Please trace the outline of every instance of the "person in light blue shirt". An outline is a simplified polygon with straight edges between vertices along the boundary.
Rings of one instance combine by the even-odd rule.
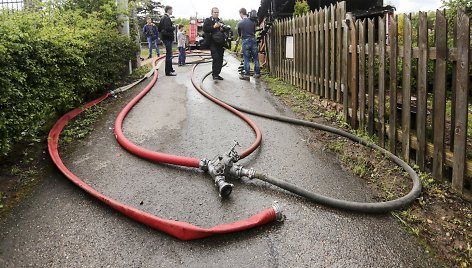
[[[185,49],[187,41],[187,38],[185,34],[184,26],[181,23],[178,27],[177,37],[178,47],[179,56],[178,57],[178,66],[180,66],[185,65],[186,55]]]
[[[259,79],[260,75],[260,65],[258,55],[259,51],[257,42],[255,38],[255,34],[256,26],[255,22],[249,19],[245,8],[240,8],[239,13],[242,19],[237,26],[238,34],[242,40],[242,44],[244,67],[244,75],[239,78],[245,80],[249,80],[250,66],[249,62],[251,53],[254,63],[254,77]]]

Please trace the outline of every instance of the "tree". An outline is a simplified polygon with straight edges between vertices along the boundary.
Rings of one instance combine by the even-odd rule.
[[[181,24],[185,26],[189,25],[190,21],[190,19],[184,18],[177,18],[174,20],[174,24],[177,25]]]
[[[458,10],[464,10],[469,17],[472,17],[472,2],[469,0],[443,0],[443,7],[444,7],[449,10],[454,17],[457,13]]]
[[[472,2],[469,0],[443,0],[443,7],[446,8],[446,14],[448,22],[450,29],[454,29],[455,18],[457,17],[457,13],[459,10],[463,10],[470,17],[468,18],[472,18]]]
[[[55,7],[59,7],[65,10],[73,10],[79,12],[81,16],[86,18],[90,16],[96,15],[101,19],[108,21],[110,24],[110,26],[115,26],[119,25],[117,5],[115,0],[57,0],[48,2],[46,1],[41,2],[45,5],[50,5]]]
[[[310,7],[307,2],[306,0],[301,0],[299,1],[297,0],[294,6],[294,10],[293,15],[294,16],[302,15],[307,13],[310,11]]]
[[[223,22],[227,25],[231,26],[231,28],[237,35],[237,25],[239,21],[234,19],[223,19]]]
[[[142,18],[145,22],[146,17],[150,17],[154,19],[155,20],[159,20],[163,14],[164,12],[163,10],[164,6],[160,1],[152,0],[136,0],[138,1],[134,1],[138,17]]]
[[[138,27],[136,27],[139,31],[143,28],[146,23],[147,17],[151,17],[156,23],[159,22],[164,12],[164,7],[160,1],[152,0],[137,0],[130,3],[130,8],[136,10]],[[140,38],[142,42],[146,42],[146,37],[140,34]]]
[[[95,12],[101,12],[104,6],[112,5],[116,5],[115,1],[111,0],[65,0],[63,6],[67,9],[76,10],[81,9],[85,14]],[[56,2],[60,2],[62,1],[58,1]]]

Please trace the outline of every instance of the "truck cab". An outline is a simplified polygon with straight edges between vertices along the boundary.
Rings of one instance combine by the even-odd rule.
[[[203,24],[204,20],[202,19],[193,18],[190,20],[189,27],[189,50],[200,49],[203,41]]]

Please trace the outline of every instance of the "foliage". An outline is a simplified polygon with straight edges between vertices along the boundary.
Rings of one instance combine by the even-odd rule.
[[[181,24],[185,26],[189,25],[190,21],[190,19],[184,18],[178,18],[174,20],[174,24],[177,25]]]
[[[458,3],[463,0],[450,0],[451,3],[444,7],[447,7],[446,13],[446,17],[448,21],[448,47],[454,47],[454,36],[453,31],[455,22],[453,18],[456,16],[458,9],[466,10],[467,14],[472,17],[472,9],[471,11],[472,4],[469,3],[469,9],[464,3]],[[404,28],[404,20],[406,15],[410,18],[411,22],[412,47],[418,47],[417,40],[418,40],[419,18],[419,13],[413,13],[409,14],[399,14],[397,19],[398,23],[398,46],[402,47],[404,43],[404,38],[403,34]],[[434,29],[436,21],[436,11],[427,12],[428,36],[428,47],[435,47],[435,33]],[[434,61],[429,60],[427,66],[427,87],[429,92],[432,92],[434,85]],[[413,93],[416,92],[417,84],[418,60],[413,59],[411,65],[411,74],[412,74],[410,82]],[[452,61],[447,61],[446,86],[448,90],[448,95],[451,95],[452,81],[453,74]],[[397,81],[398,85],[402,85],[401,79],[402,75],[401,71],[402,67],[401,63],[402,59],[398,60],[399,65],[397,69],[399,72],[397,76]],[[472,95],[472,84],[469,82],[469,95]],[[470,70],[470,74],[472,75],[472,70]],[[472,44],[472,38],[471,40],[471,46]]]
[[[81,141],[91,133],[94,129],[94,125],[97,121],[99,117],[105,110],[102,105],[95,105],[90,108],[86,110],[80,115],[67,125],[64,129],[61,134],[60,144],[61,146],[73,143],[77,143],[77,141]]]
[[[455,23],[455,19],[456,19],[458,11],[460,10],[464,11],[469,18],[472,18],[472,2],[469,0],[443,0],[443,5],[446,9],[446,16],[448,23],[450,31],[452,34],[454,27]],[[453,45],[453,41],[452,38],[449,38],[449,45]],[[472,45],[472,37],[470,41],[471,47]]]
[[[147,42],[146,38],[141,32],[144,26],[147,22],[147,18],[150,17],[157,26],[161,18],[164,13],[164,5],[160,1],[150,0],[139,0],[130,2],[130,6],[137,13],[136,19],[132,21],[133,27],[139,34],[141,42]],[[136,25],[137,22],[137,27]]]
[[[310,11],[310,7],[306,0],[297,0],[294,6],[294,10],[293,15],[296,16],[302,15],[307,13]]]
[[[44,5],[56,9],[60,8],[66,11],[74,11],[79,13],[81,17],[87,18],[89,15],[96,16],[100,19],[108,21],[114,27],[118,25],[117,14],[117,10],[116,1],[110,0],[57,0],[53,1],[45,1]]]
[[[227,25],[231,26],[231,28],[235,34],[236,36],[237,34],[237,25],[239,21],[240,20],[232,19],[223,19],[223,22]]]
[[[472,2],[469,0],[443,0],[443,5],[448,11],[448,15],[449,13],[453,19],[456,15],[458,10],[463,10],[470,17],[472,17]]]
[[[190,19],[186,18],[178,18],[173,21],[173,22],[176,28],[178,28],[178,24],[179,26],[180,24],[184,26],[184,29],[188,35],[189,31],[189,29]]]
[[[93,11],[84,16],[84,9],[64,8],[45,7],[34,11],[21,11],[10,13],[0,11],[0,75],[0,158],[8,155],[16,144],[38,142],[58,116],[111,87],[120,78],[137,49],[135,44],[127,37],[120,34],[114,26],[117,22],[116,14],[104,20],[103,11]],[[103,1],[108,5],[113,1]]]
[[[164,13],[164,6],[160,1],[150,0],[138,0],[136,1],[132,1],[134,2],[134,6],[136,9],[138,17],[145,21],[147,17],[149,17],[153,18],[153,20],[159,21],[159,20]]]

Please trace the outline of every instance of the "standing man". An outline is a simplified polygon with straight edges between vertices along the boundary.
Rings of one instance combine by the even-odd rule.
[[[152,22],[152,18],[148,16],[147,20],[147,24],[143,26],[143,32],[147,39],[149,51],[149,55],[147,59],[152,58],[152,53],[153,47],[155,47],[158,58],[160,55],[160,53],[158,45],[159,44],[158,31],[157,26]]]
[[[255,34],[256,26],[254,22],[248,18],[246,8],[242,8],[238,11],[242,19],[237,26],[238,30],[238,34],[242,40],[242,44],[244,67],[244,75],[239,78],[245,80],[249,80],[250,66],[250,55],[252,54],[253,59],[254,63],[254,78],[260,78],[260,65],[258,55],[259,51],[257,42],[255,38]]]
[[[213,7],[211,11],[213,16],[204,20],[203,30],[206,36],[206,40],[207,44],[209,43],[211,54],[213,60],[212,65],[212,72],[213,80],[223,80],[220,74],[223,63],[224,47],[224,42],[221,42],[221,35],[225,35],[220,31],[222,31],[219,17],[219,8]]]
[[[163,41],[166,49],[165,72],[166,76],[177,76],[172,66],[172,46],[174,39],[174,34],[175,28],[172,23],[170,16],[172,15],[173,11],[171,6],[165,6],[164,10],[165,13],[161,20],[159,24],[159,31],[161,34],[161,38]]]

